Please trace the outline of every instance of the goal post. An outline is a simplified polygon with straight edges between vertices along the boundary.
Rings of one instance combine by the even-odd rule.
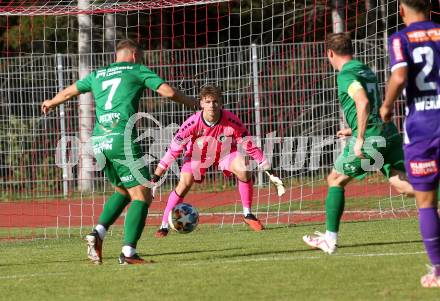
[[[111,63],[114,58],[113,52],[118,39],[131,38],[139,42],[144,50],[144,62],[172,85],[193,96],[197,95],[199,87],[208,84],[221,85],[225,94],[225,108],[238,115],[270,157],[274,169],[285,181],[287,193],[280,199],[266,178],[254,173],[257,178],[253,202],[254,210],[264,223],[300,223],[324,220],[325,179],[340,149],[340,142],[334,135],[341,126],[340,110],[336,90],[336,75],[327,62],[324,43],[326,35],[334,31],[349,31],[354,39],[356,56],[376,72],[383,89],[388,75],[386,38],[399,27],[398,1],[294,0],[251,1],[187,0],[155,1],[24,1],[13,0],[0,3],[0,238],[43,237],[80,234],[89,230],[97,220],[106,199],[113,191],[102,172],[93,170],[95,161],[82,145],[90,138],[94,117],[91,95],[84,95],[65,104],[63,111],[59,109],[45,117],[41,115],[39,107],[42,101],[52,97],[59,91],[98,67]],[[374,175],[347,188],[347,196],[351,201],[344,219],[399,218],[414,215],[414,200],[399,196],[380,176]],[[234,179],[225,178],[215,169],[210,169],[203,184],[195,187],[185,200],[201,210],[201,222],[228,225],[242,224],[241,204]],[[161,123],[161,128],[145,119],[138,120],[138,128],[143,137],[140,142],[145,152],[151,156],[151,171],[169,143],[174,131],[192,113],[183,107],[163,100],[155,92],[147,91],[142,97],[140,111],[150,113]],[[149,225],[158,225],[169,193],[178,181],[178,165],[175,165],[152,205],[148,221]],[[401,129],[403,113],[400,102],[396,122]],[[121,217],[116,225],[124,223]]]

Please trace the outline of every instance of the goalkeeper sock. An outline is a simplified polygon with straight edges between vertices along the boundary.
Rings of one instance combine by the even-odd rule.
[[[421,234],[424,244],[426,250],[429,258],[433,266],[437,266],[440,265],[440,222],[439,217],[437,212],[437,208],[419,208],[419,225]]]
[[[243,214],[245,217],[249,214],[251,214],[251,209],[246,207],[243,207]]]
[[[137,243],[143,231],[145,224],[145,220],[148,214],[148,204],[144,201],[134,200],[128,210],[125,221],[124,236],[124,246],[130,246],[136,248]]]
[[[344,192],[344,188],[336,186],[332,186],[334,187],[329,187],[327,196],[325,204],[326,212],[326,229],[331,232],[338,232],[341,218],[344,210],[345,200]]]
[[[168,217],[171,210],[178,204],[182,203],[184,198],[180,196],[174,191],[169,195],[169,196],[166,207],[164,211],[163,217],[162,220],[162,225],[167,224],[168,226]]]
[[[130,201],[129,195],[124,195],[118,192],[114,192],[116,193],[112,194],[105,204],[102,212],[99,219],[98,224],[104,226],[106,230],[113,224],[120,215],[124,209]]]
[[[252,206],[253,186],[253,182],[250,178],[247,182],[245,182],[238,180],[238,187],[240,195],[243,208],[243,212],[246,217],[247,213],[250,213]]]

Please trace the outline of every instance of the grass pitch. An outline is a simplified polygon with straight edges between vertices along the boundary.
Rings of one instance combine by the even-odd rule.
[[[5,242],[0,243],[0,300],[199,300],[431,300],[440,300],[439,289],[422,289],[418,280],[426,272],[425,265],[428,261],[419,237],[417,220],[411,219],[361,222],[347,222],[342,224],[338,254],[330,256],[318,251],[309,249],[302,241],[302,235],[323,229],[324,225],[269,226],[267,230],[260,233],[251,232],[244,226],[201,226],[196,232],[186,235],[173,234],[163,239],[153,238],[154,228],[146,229],[138,246],[139,254],[148,259],[153,259],[157,263],[141,266],[119,266],[117,262],[122,238],[120,228],[106,238],[104,246],[104,264],[100,266],[91,265],[87,260],[85,243],[79,237],[67,239]]]

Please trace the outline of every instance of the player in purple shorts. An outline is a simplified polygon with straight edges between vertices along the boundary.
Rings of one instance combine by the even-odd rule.
[[[406,118],[404,126],[404,144],[405,163],[409,181],[414,186],[419,215],[419,222],[421,235],[430,260],[433,266],[429,273],[421,278],[422,287],[440,287],[440,221],[437,212],[437,199],[438,185],[440,178],[439,166],[440,156],[440,25],[429,21],[426,16],[429,9],[429,1],[421,0],[400,0],[400,14],[405,24],[406,28],[392,35],[389,40],[391,74],[385,99],[380,111],[381,116],[384,121],[390,121],[395,101],[405,88],[406,94]]]

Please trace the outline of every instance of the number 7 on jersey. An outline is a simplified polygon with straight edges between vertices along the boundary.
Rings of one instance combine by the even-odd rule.
[[[117,88],[119,85],[121,81],[121,78],[116,78],[108,80],[102,82],[102,89],[103,91],[107,89],[110,85],[110,91],[108,95],[108,97],[104,106],[105,111],[106,110],[108,110],[112,109],[112,100]]]

